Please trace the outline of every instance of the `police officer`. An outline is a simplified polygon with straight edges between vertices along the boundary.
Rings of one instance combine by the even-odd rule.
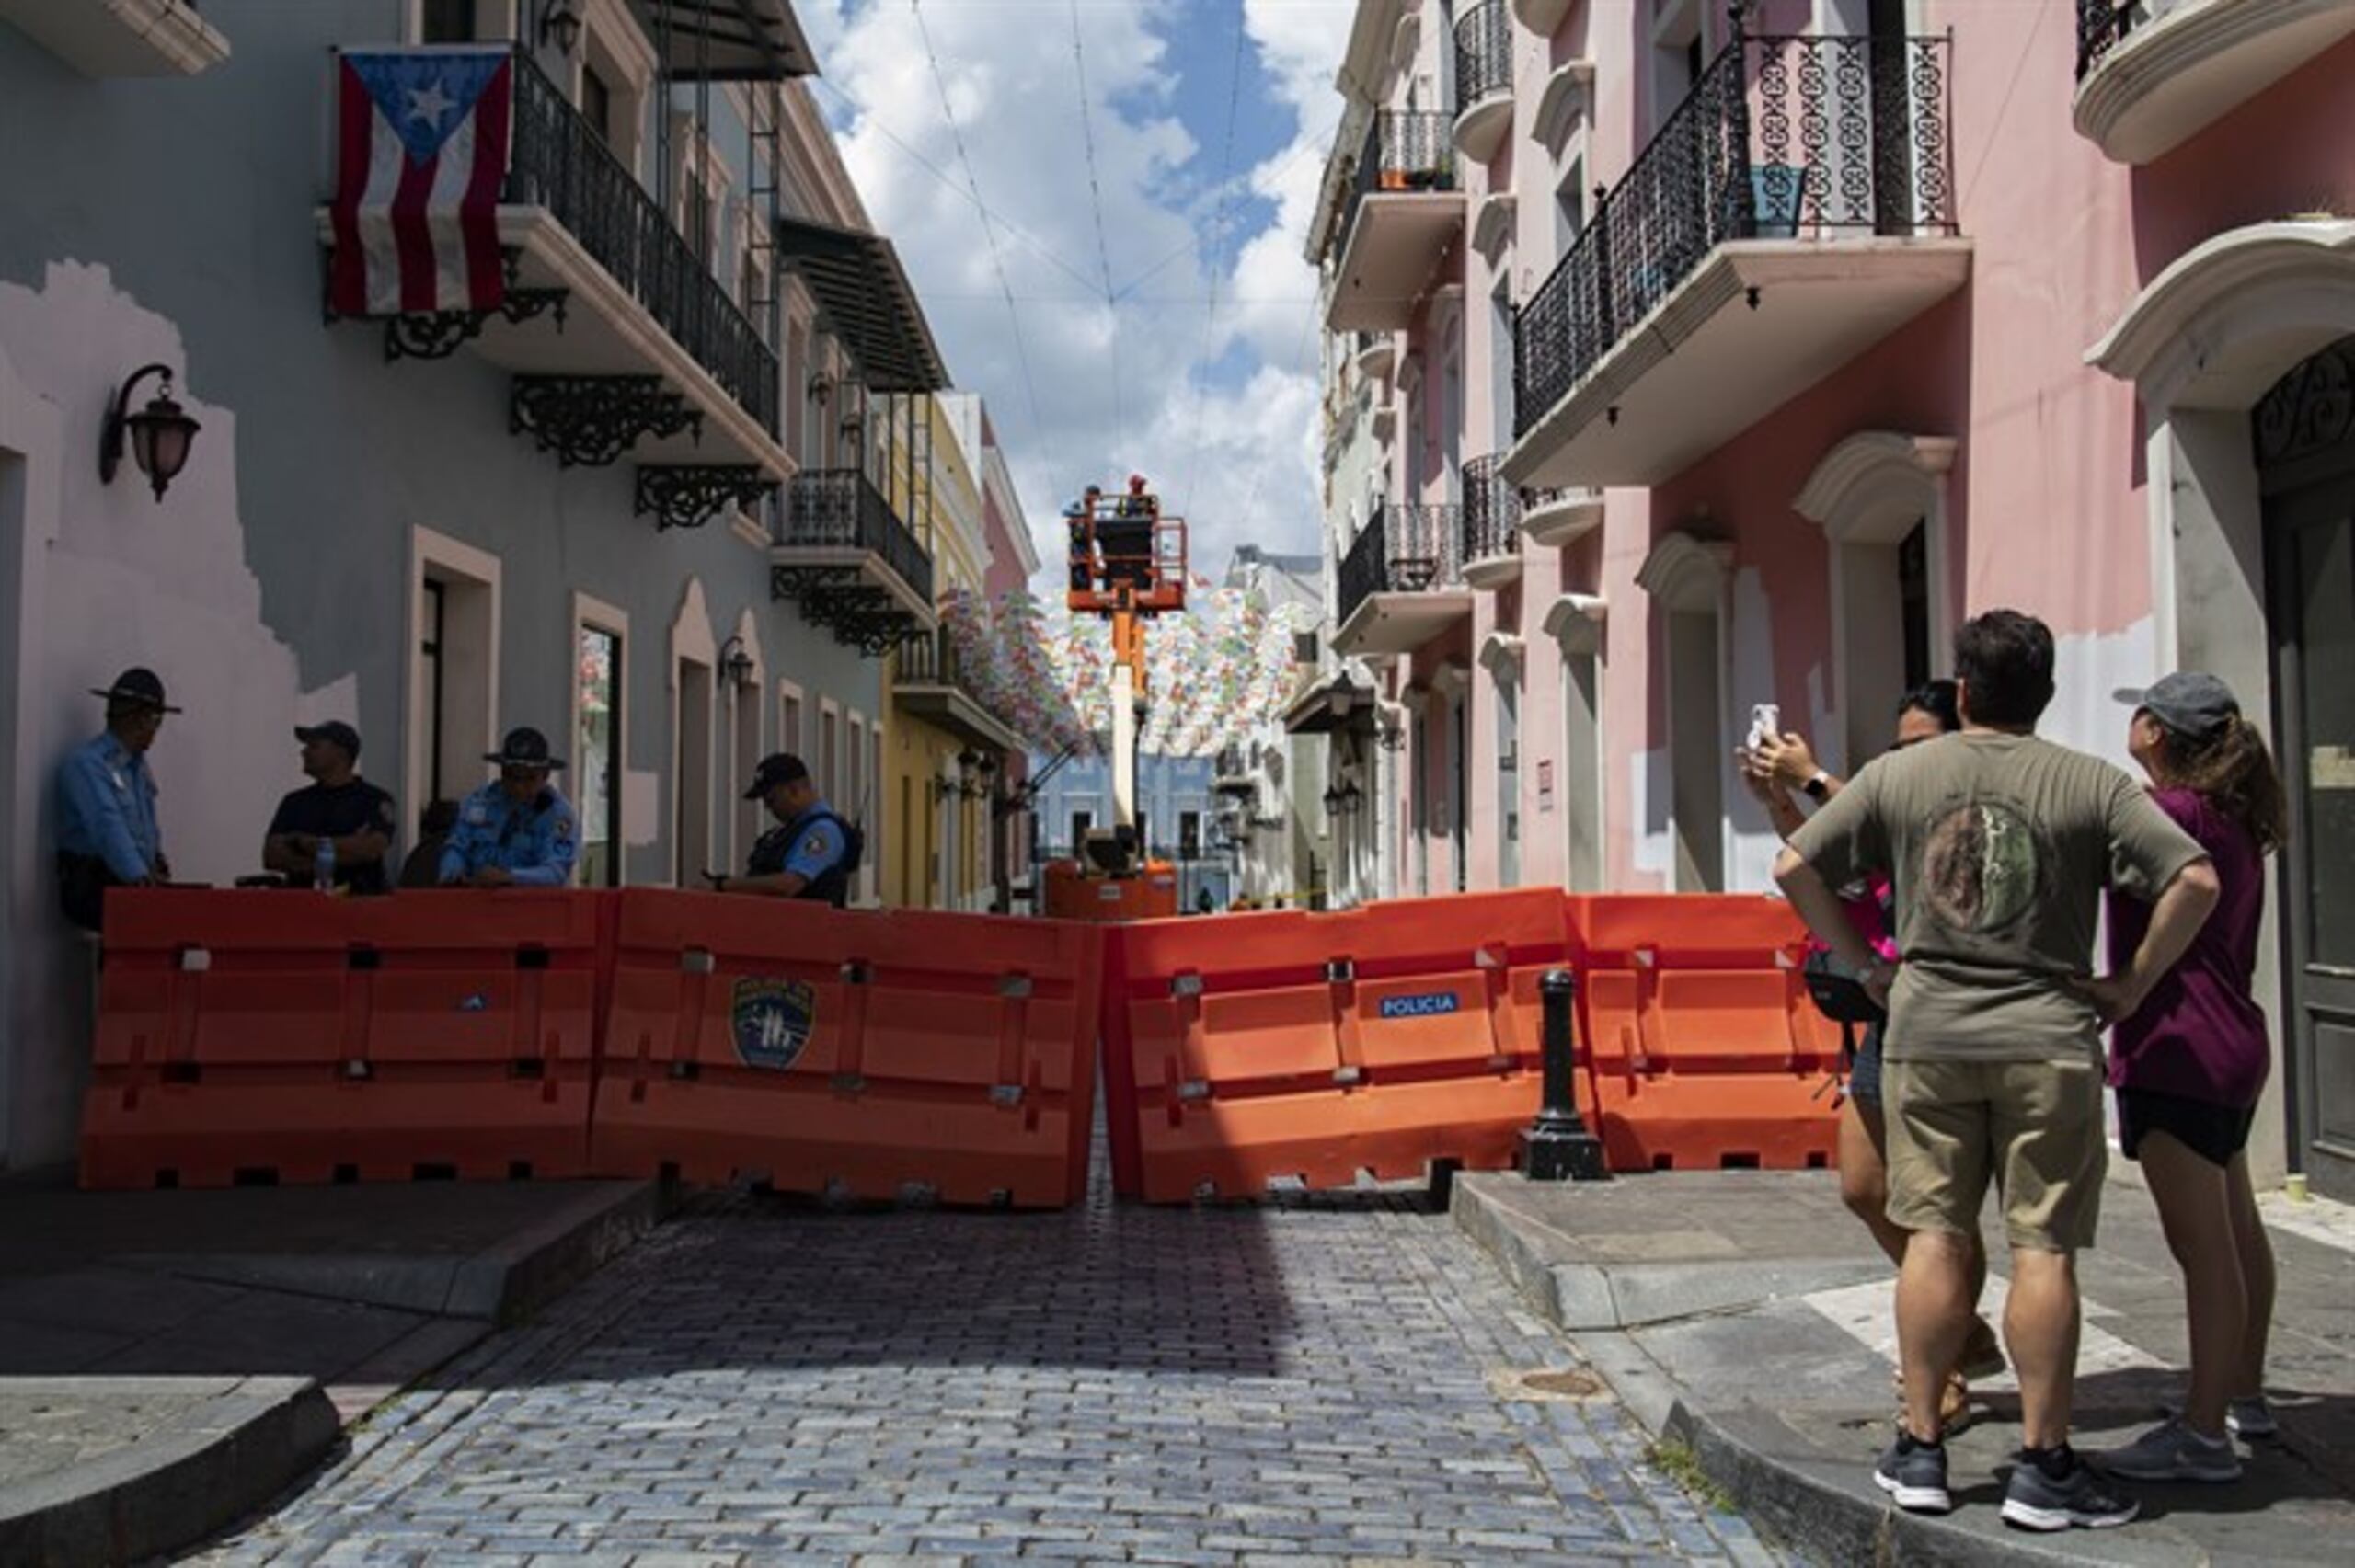
[[[388,891],[385,864],[397,826],[395,801],[388,792],[359,776],[356,768],[362,739],[350,723],[332,720],[314,727],[298,727],[293,733],[302,745],[302,770],[314,782],[283,796],[268,830],[262,856],[266,868],[284,875],[297,887],[315,885],[319,859],[330,859],[332,885],[360,895]]]
[[[852,876],[858,865],[861,835],[829,807],[817,792],[805,763],[796,756],[780,752],[763,759],[744,798],[762,801],[779,825],[764,835],[751,853],[746,876],[709,876],[718,891],[827,901],[839,909],[847,905]]]
[[[500,768],[500,776],[466,796],[442,855],[440,883],[480,887],[565,886],[569,882],[578,851],[577,821],[572,805],[550,784],[550,773],[564,767],[563,760],[550,757],[547,738],[534,728],[518,727],[507,733],[500,751],[485,757]]]
[[[61,765],[58,867],[61,904],[69,921],[89,931],[100,930],[103,894],[110,887],[149,885],[170,880],[170,869],[161,847],[155,781],[145,760],[166,715],[184,711],[167,704],[160,679],[149,669],[124,670],[109,688],[91,691],[106,701],[106,731],[70,752]]]

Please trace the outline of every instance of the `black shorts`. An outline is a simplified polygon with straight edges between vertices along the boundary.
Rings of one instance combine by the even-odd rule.
[[[2117,1089],[2121,1153],[2134,1160],[2142,1138],[2152,1132],[2165,1132],[2211,1163],[2225,1167],[2247,1144],[2257,1107],[2235,1107],[2192,1098],[2122,1086]]]

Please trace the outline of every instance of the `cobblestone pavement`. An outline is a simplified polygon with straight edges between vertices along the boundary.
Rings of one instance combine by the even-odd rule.
[[[1530,1315],[1445,1216],[1397,1196],[1352,1195],[1243,1207],[1158,1211],[1098,1203],[1065,1215],[822,1214],[746,1198],[706,1205],[671,1224],[529,1327],[494,1338],[436,1380],[377,1411],[336,1469],[206,1558],[221,1563],[725,1563],[1064,1560],[1186,1563],[1778,1562],[1739,1517],[1697,1504],[1645,1459],[1645,1436],[1610,1398],[1530,1389],[1527,1373],[1574,1369],[1568,1348]]]

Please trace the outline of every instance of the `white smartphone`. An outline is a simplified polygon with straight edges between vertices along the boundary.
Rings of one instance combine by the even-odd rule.
[[[1753,754],[1758,751],[1765,739],[1781,738],[1778,705],[1774,704],[1753,704],[1752,723],[1746,742],[1746,749]]]

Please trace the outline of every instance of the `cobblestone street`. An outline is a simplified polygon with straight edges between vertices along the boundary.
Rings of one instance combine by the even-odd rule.
[[[1739,1518],[1699,1505],[1644,1459],[1645,1436],[1610,1398],[1529,1390],[1525,1375],[1571,1368],[1567,1346],[1522,1310],[1487,1260],[1441,1214],[1396,1196],[1353,1196],[1189,1212],[1095,1205],[1060,1216],[828,1215],[743,1199],[691,1210],[527,1328],[500,1336],[365,1423],[344,1462],[206,1559],[220,1563],[645,1563],[1056,1559],[1166,1562],[1776,1562]]]

